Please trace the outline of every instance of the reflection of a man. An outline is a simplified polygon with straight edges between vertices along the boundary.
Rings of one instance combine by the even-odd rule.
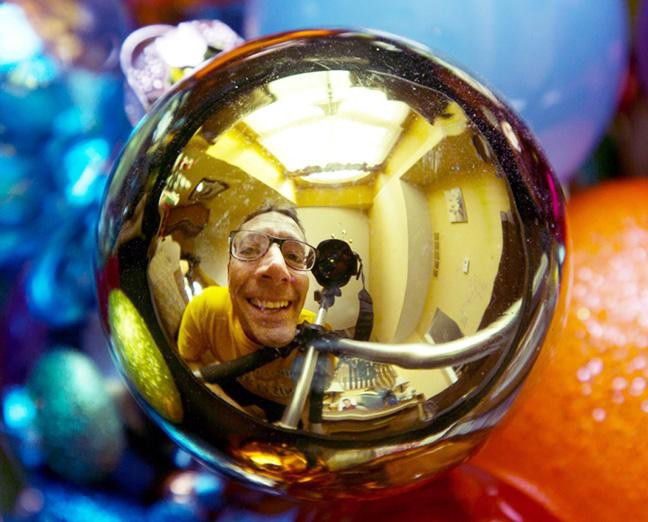
[[[231,233],[228,269],[228,287],[210,287],[190,302],[183,315],[178,342],[180,354],[185,360],[198,366],[234,360],[263,348],[278,348],[289,344],[294,338],[297,325],[305,320],[314,322],[314,313],[302,309],[309,287],[307,271],[311,269],[315,260],[315,249],[305,242],[305,232],[294,210],[288,208],[264,207],[245,218],[238,230]],[[222,386],[228,395],[242,406],[253,404],[262,408],[269,421],[279,418],[292,393],[293,383],[291,372],[294,354],[277,359]]]

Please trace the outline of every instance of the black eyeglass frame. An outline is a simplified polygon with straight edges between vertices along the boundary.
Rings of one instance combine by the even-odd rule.
[[[291,237],[283,238],[277,237],[260,231],[241,229],[234,230],[229,233],[229,251],[231,256],[238,260],[245,262],[251,262],[256,261],[266,255],[272,244],[278,244],[286,265],[290,268],[299,271],[310,271],[316,263],[317,249],[312,245],[306,242]],[[259,256],[252,259],[246,259],[238,257],[233,251],[234,237],[240,232],[248,232],[258,234],[264,236],[269,239],[267,248]],[[293,266],[289,260],[285,256],[283,250],[283,244],[288,241],[295,242],[309,247],[313,253],[311,265],[306,268],[300,268]]]

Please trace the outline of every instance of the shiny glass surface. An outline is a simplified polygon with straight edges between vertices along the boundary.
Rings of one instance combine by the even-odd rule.
[[[254,484],[298,497],[367,496],[425,479],[468,457],[505,413],[536,358],[555,306],[564,251],[563,198],[545,159],[525,127],[495,95],[464,72],[411,44],[369,33],[317,30],[290,33],[251,42],[216,58],[172,89],[140,124],[115,167],[100,218],[97,280],[104,319],[118,361],[138,400],[177,442],[212,467]],[[243,226],[274,236],[304,241],[315,246],[334,238],[351,247],[343,255],[322,247],[317,261],[336,286],[321,288],[322,279],[287,268],[275,243],[255,264],[230,258],[228,236]],[[288,216],[273,212],[245,218],[267,204],[295,210],[301,228]],[[299,325],[295,339],[273,334]]]

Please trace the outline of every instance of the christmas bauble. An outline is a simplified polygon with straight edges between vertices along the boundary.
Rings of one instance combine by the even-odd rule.
[[[36,407],[36,427],[40,437],[46,461],[52,469],[65,478],[80,483],[88,483],[102,479],[115,469],[120,460],[124,444],[124,435],[115,405],[108,394],[102,376],[88,357],[71,349],[58,348],[50,351],[38,360],[28,380],[27,389]]]
[[[296,497],[369,496],[398,491],[428,478],[467,458],[505,413],[535,359],[554,310],[564,249],[562,197],[548,164],[524,125],[487,87],[414,43],[367,32],[313,30],[282,34],[251,42],[216,57],[175,85],[141,122],[114,168],[100,218],[97,282],[101,313],[119,365],[137,398],[173,439],[210,467],[254,485]]]

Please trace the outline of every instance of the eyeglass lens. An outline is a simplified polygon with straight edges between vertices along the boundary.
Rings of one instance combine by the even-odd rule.
[[[311,269],[314,259],[315,253],[313,248],[309,245],[303,242],[296,240],[275,238],[262,233],[250,231],[238,231],[233,238],[233,255],[239,259],[250,261],[255,260],[263,256],[268,250],[272,242],[276,242],[280,244],[280,249],[287,264],[293,268],[303,270]]]

